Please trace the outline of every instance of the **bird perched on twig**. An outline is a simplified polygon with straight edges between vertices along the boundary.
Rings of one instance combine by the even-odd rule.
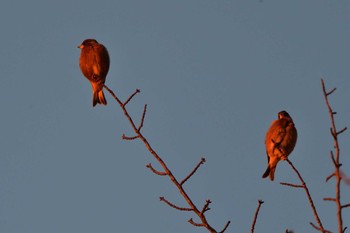
[[[107,50],[103,45],[99,43],[94,39],[87,39],[82,42],[82,44],[77,47],[81,49],[80,59],[79,62],[80,68],[83,74],[90,82],[92,86],[93,98],[93,105],[94,107],[97,103],[105,105],[107,104],[103,91],[103,87],[109,68],[110,62],[109,55]]]
[[[293,121],[289,114],[285,111],[278,112],[278,119],[272,122],[272,123],[266,134],[265,141],[266,151],[268,163],[268,167],[262,177],[263,178],[270,177],[271,181],[275,180],[274,179],[274,174],[276,169],[277,163],[281,160],[285,160],[293,150],[295,146],[297,139],[297,131]]]

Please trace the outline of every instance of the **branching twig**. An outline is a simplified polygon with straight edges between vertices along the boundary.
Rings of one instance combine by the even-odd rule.
[[[336,88],[332,89],[331,91],[327,92],[326,89],[323,79],[321,79],[321,81],[323,93],[328,110],[330,116],[331,122],[331,134],[333,138],[334,141],[335,157],[332,150],[331,153],[331,158],[335,168],[334,174],[333,172],[332,175],[328,176],[326,180],[327,182],[333,175],[336,179],[336,196],[332,201],[336,202],[337,209],[338,229],[338,233],[342,233],[346,230],[346,226],[344,229],[343,226],[342,211],[343,207],[341,203],[341,191],[340,186],[342,178],[342,173],[340,170],[341,165],[340,160],[340,149],[338,139],[338,135],[339,135],[347,130],[347,127],[345,127],[341,130],[339,131],[338,132],[336,128],[334,116],[336,113],[332,108],[330,104],[328,99],[329,95],[333,93],[336,89]]]
[[[142,141],[148,150],[159,163],[162,167],[165,172],[160,172],[155,170],[150,164],[146,166],[153,172],[158,175],[167,175],[175,186],[176,186],[180,193],[186,201],[190,208],[184,208],[178,207],[169,202],[163,198],[162,201],[175,208],[181,210],[194,212],[200,219],[201,223],[195,223],[191,218],[189,221],[192,225],[206,228],[209,232],[214,233],[218,233],[208,222],[204,212],[200,211],[194,203],[183,187],[181,183],[176,178],[166,164],[158,154],[154,150],[144,135],[142,134],[140,129],[142,128],[145,118],[147,106],[145,105],[143,113],[140,124],[138,127],[135,124],[126,107],[126,106],[136,94],[141,91],[137,89],[124,103],[115,95],[111,89],[109,89],[105,84],[104,87],[112,96],[118,103],[123,111],[124,114],[128,120],[133,130],[136,135],[135,137],[127,137],[124,135],[125,138],[131,140],[138,138]],[[224,228],[221,232],[223,233],[227,228],[231,221],[228,221]],[[194,175],[191,172],[190,176]]]
[[[293,164],[287,157],[285,160],[286,161],[287,161],[292,168],[294,170],[302,184],[303,185],[292,185],[287,183],[288,184],[288,186],[296,187],[297,188],[301,188],[298,186],[301,186],[305,191],[308,198],[309,202],[314,214],[316,220],[319,226],[318,229],[320,229],[321,232],[326,232],[319,217],[315,206],[308,188],[304,180],[299,172]],[[283,183],[283,184],[287,184],[285,183]]]
[[[254,233],[255,226],[257,219],[261,206],[264,202],[265,201],[259,200],[258,201],[258,206],[255,213],[251,228],[251,233]]]
[[[210,210],[209,205],[211,202],[209,199],[205,201],[207,202],[206,203],[203,207],[201,211],[201,214],[203,214],[207,211]]]

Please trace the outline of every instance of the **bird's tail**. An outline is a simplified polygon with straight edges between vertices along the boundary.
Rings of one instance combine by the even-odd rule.
[[[271,181],[275,180],[274,179],[274,175],[276,168],[276,166],[275,166],[271,168],[269,164],[268,166],[262,177],[263,178],[267,178],[265,177],[269,176]]]
[[[107,105],[107,101],[106,100],[102,89],[98,91],[93,91],[93,106],[96,106],[97,102],[99,104]]]

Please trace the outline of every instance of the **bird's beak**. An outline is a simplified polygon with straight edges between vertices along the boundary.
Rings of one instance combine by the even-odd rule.
[[[79,45],[78,48],[83,49],[84,47],[84,45]]]

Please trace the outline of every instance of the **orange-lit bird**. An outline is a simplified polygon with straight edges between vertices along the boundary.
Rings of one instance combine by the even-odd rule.
[[[109,55],[107,50],[103,45],[99,43],[94,39],[87,39],[82,42],[82,44],[77,47],[81,49],[80,59],[79,62],[80,68],[83,74],[90,82],[92,86],[93,98],[93,105],[94,107],[97,103],[105,105],[107,104],[103,91],[103,87],[109,68],[110,62]]]
[[[293,121],[289,114],[285,111],[278,112],[278,119],[272,122],[272,123],[266,134],[265,141],[266,151],[268,163],[268,167],[262,177],[263,178],[270,177],[271,181],[275,180],[274,179],[274,174],[276,169],[277,163],[281,160],[285,160],[293,150],[295,146],[297,139],[297,131]]]

